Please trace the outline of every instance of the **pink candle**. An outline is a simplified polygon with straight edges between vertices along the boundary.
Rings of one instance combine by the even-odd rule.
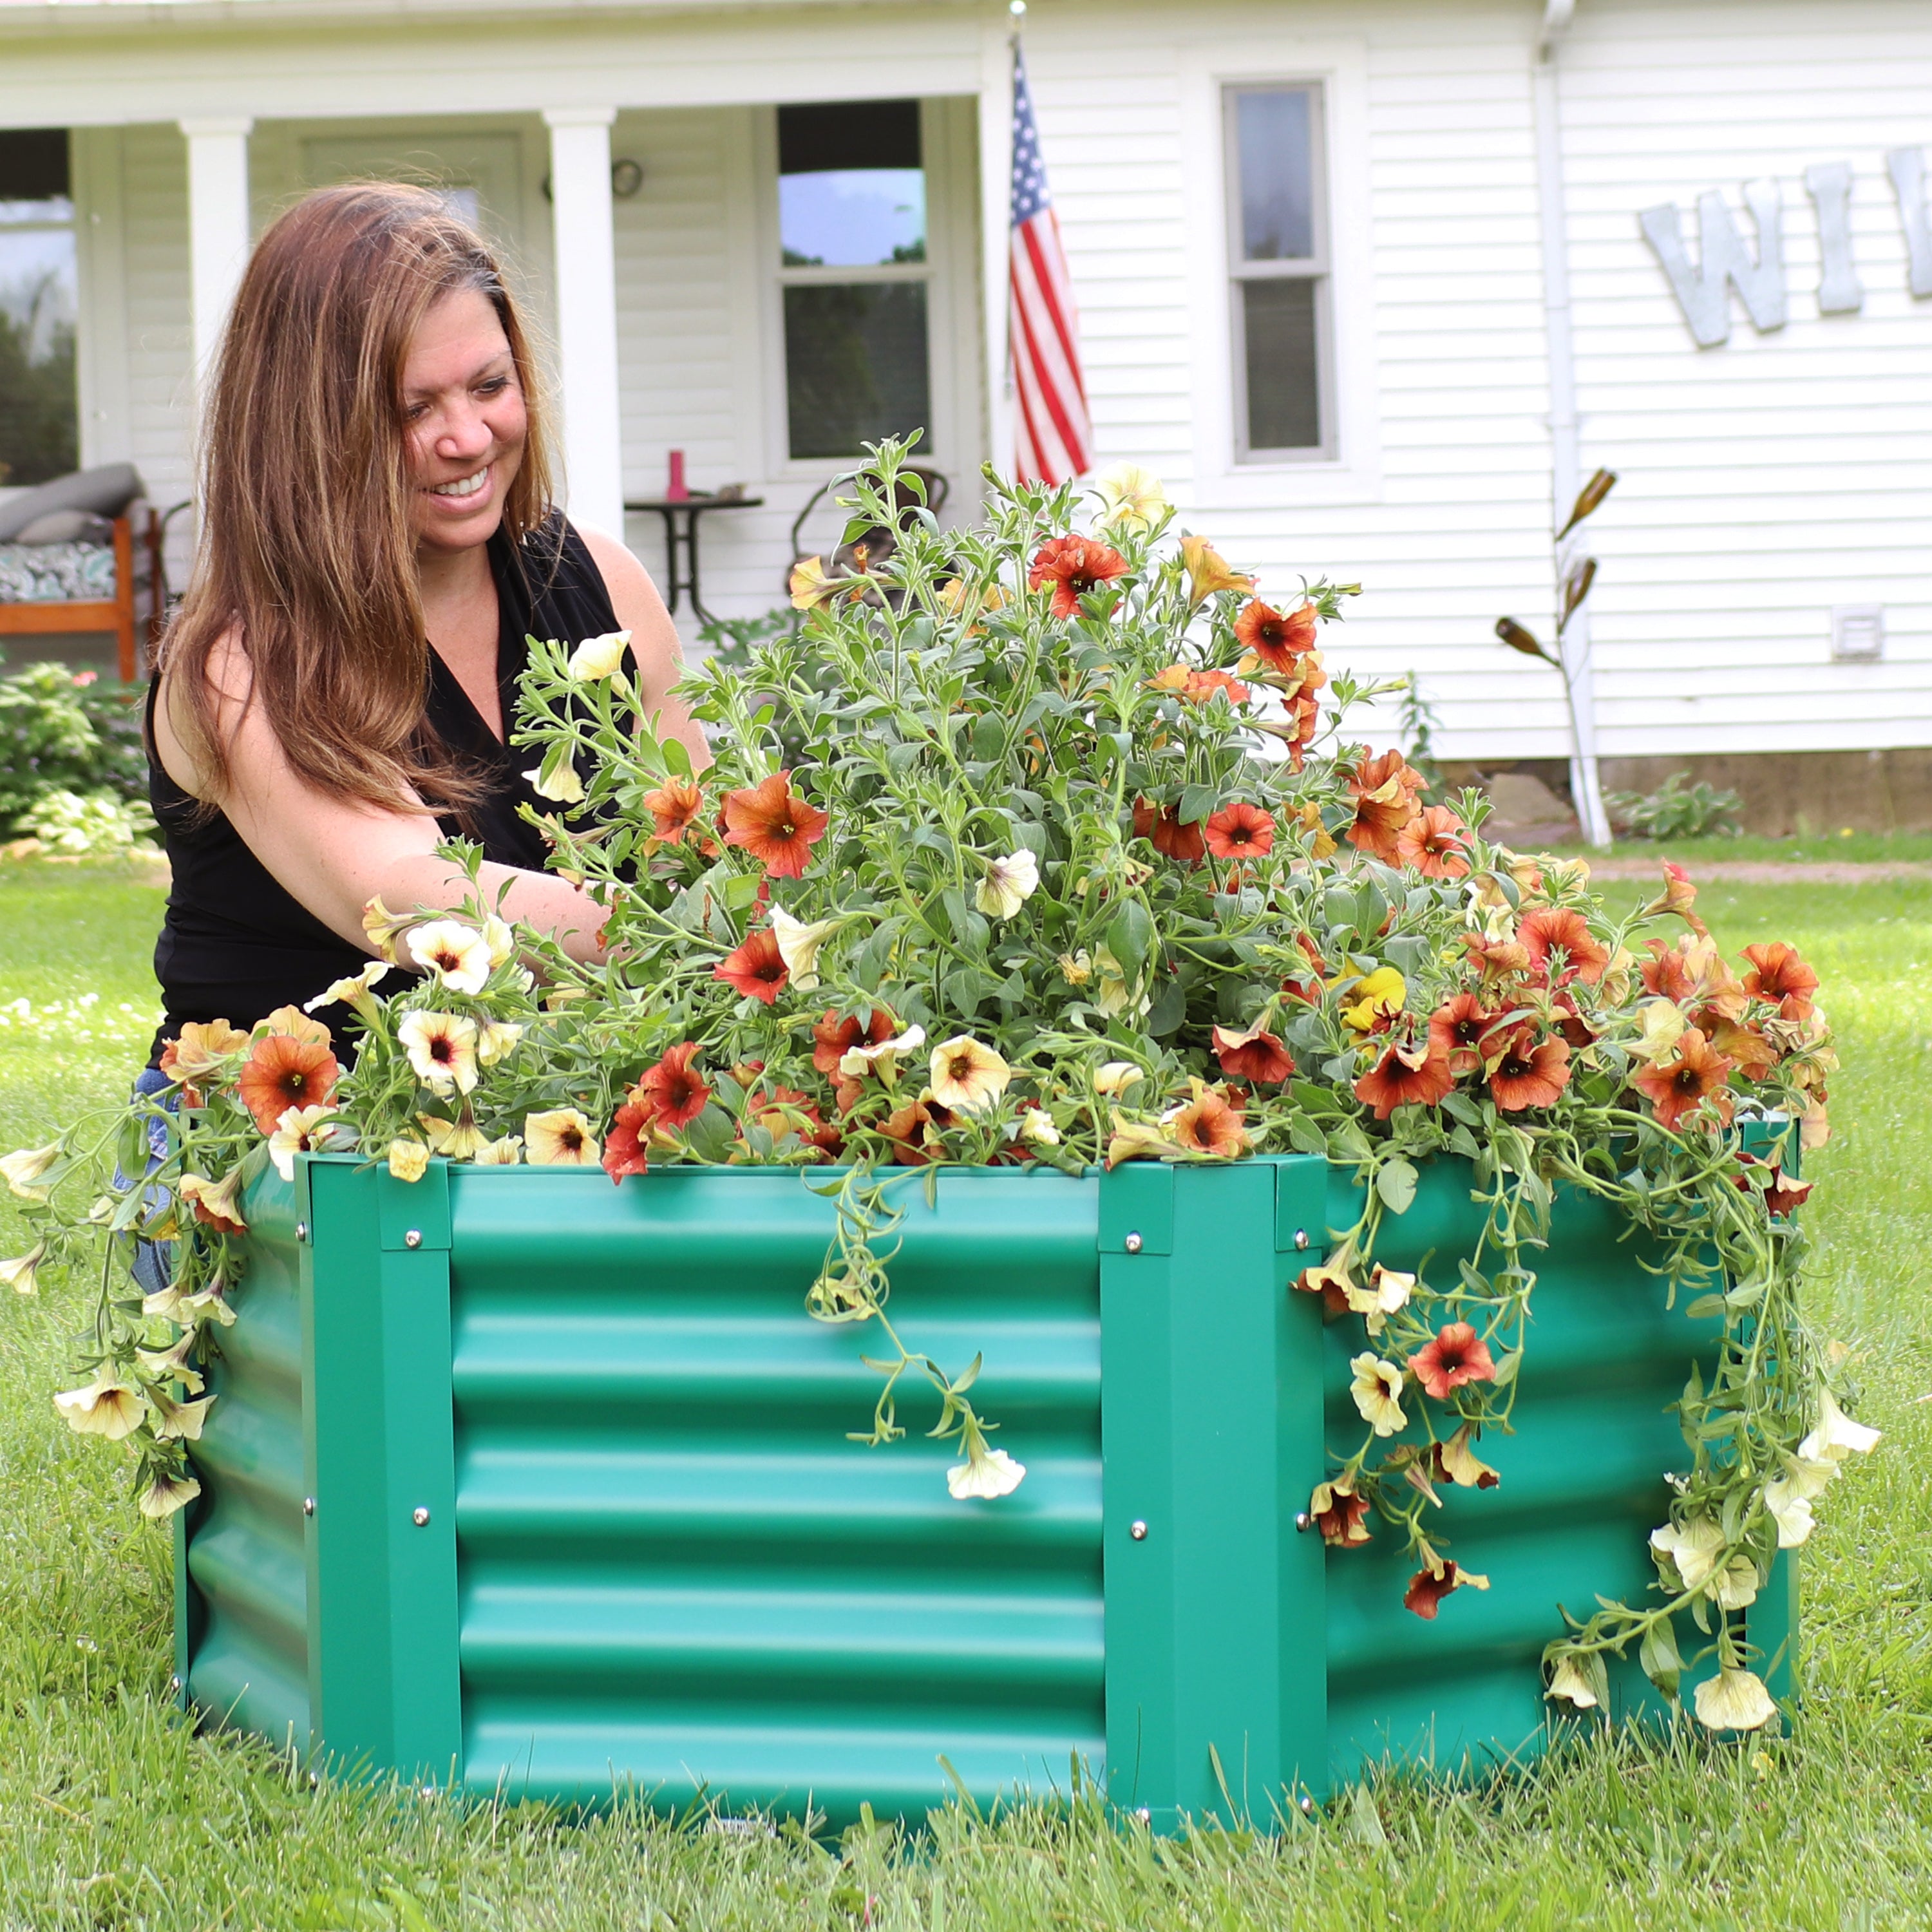
[[[674,448],[668,452],[668,482],[665,494],[667,500],[676,501],[686,500],[689,496],[686,478],[685,452],[681,449]]]

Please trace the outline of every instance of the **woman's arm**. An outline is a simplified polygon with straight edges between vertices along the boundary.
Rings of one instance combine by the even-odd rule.
[[[659,737],[675,736],[685,745],[696,770],[702,770],[712,761],[704,735],[681,702],[669,694],[683,670],[681,646],[676,628],[650,575],[634,555],[619,542],[600,531],[580,525],[578,529],[604,578],[620,626],[631,633],[631,647],[640,670],[641,710],[646,718],[656,714]]]
[[[232,784],[218,802],[254,855],[296,900],[345,940],[373,952],[362,924],[364,904],[377,896],[394,912],[459,906],[472,890],[462,870],[436,854],[442,833],[430,811],[387,812],[324,794],[293,771],[260,706],[248,703],[251,681],[247,654],[227,638],[210,654],[208,676],[218,697],[218,728],[229,737]],[[588,962],[602,956],[596,938],[605,914],[589,896],[551,875],[486,862],[479,874],[486,903],[507,883],[504,914],[555,935],[573,958]],[[176,700],[166,679],[154,722],[156,748],[165,770],[184,790],[199,796],[205,788],[177,725]]]

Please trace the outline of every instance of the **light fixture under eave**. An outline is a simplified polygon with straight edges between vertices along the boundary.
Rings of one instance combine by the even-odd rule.
[[[621,158],[613,160],[610,167],[610,187],[614,200],[626,200],[634,197],[640,190],[646,176],[643,163],[633,158]],[[541,183],[541,191],[546,202],[554,203],[551,176],[546,172]]]

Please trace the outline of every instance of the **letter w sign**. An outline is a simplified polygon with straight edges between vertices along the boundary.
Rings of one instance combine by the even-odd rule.
[[[1730,286],[1735,286],[1754,327],[1761,332],[1782,328],[1786,320],[1786,296],[1782,243],[1780,194],[1777,181],[1767,178],[1746,183],[1743,194],[1756,224],[1759,248],[1755,261],[1748,250],[1721,194],[1712,190],[1697,198],[1701,260],[1694,268],[1687,255],[1677,206],[1670,203],[1643,210],[1639,217],[1642,232],[1662,264],[1699,346],[1725,344],[1730,332]]]

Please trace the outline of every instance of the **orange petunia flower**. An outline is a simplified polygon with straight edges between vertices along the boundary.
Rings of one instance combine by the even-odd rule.
[[[1489,1074],[1490,1089],[1501,1112],[1510,1112],[1553,1106],[1570,1077],[1570,1048],[1563,1038],[1551,1036],[1532,1047],[1526,1034],[1520,1032],[1507,1043]]]
[[[1538,907],[1526,914],[1518,925],[1516,938],[1529,953],[1538,979],[1559,987],[1577,979],[1592,986],[1600,981],[1609,961],[1608,950],[1592,936],[1583,914],[1573,909]],[[1551,980],[1552,956],[1561,952],[1564,962]]]
[[[874,1008],[865,1023],[852,1018],[838,1019],[829,1010],[813,1028],[814,1069],[827,1077],[836,1074],[844,1054],[856,1046],[879,1045],[893,1037],[898,1027],[890,1012]]]
[[[772,1005],[790,978],[774,933],[766,928],[754,933],[714,969],[713,977],[732,986],[741,994]]]
[[[1271,851],[1276,829],[1271,816],[1251,802],[1237,801],[1220,807],[1206,820],[1203,830],[1207,850],[1219,859],[1238,860],[1261,858]]]
[[[1744,954],[1754,969],[1745,975],[1742,983],[1747,993],[1761,999],[1782,1003],[1781,1018],[1802,1020],[1812,1011],[1810,996],[1818,990],[1818,976],[1791,946],[1779,942],[1745,946]]]
[[[644,1174],[647,1169],[647,1147],[654,1122],[650,1109],[632,1099],[620,1106],[604,1137],[600,1162],[615,1184],[627,1176]]]
[[[1473,964],[1478,967],[1485,983],[1515,974],[1529,974],[1533,963],[1527,948],[1514,938],[1493,938],[1479,932],[1466,932],[1462,942]]]
[[[830,816],[793,794],[789,788],[789,772],[782,770],[754,787],[728,793],[723,804],[727,844],[747,849],[774,878],[801,878],[809,860],[811,847],[825,835]]]
[[[1426,806],[1396,834],[1396,847],[1399,862],[1429,878],[1454,879],[1466,877],[1472,868],[1466,852],[1467,826],[1454,812],[1443,806]]]
[[[654,840],[666,844],[680,844],[698,820],[704,805],[702,789],[692,779],[674,776],[663,785],[643,795],[641,803],[652,815]]]
[[[1710,1028],[1708,1037],[1716,1051],[1734,1061],[1737,1070],[1749,1080],[1760,1081],[1777,1065],[1780,1057],[1777,1048],[1756,1027],[1739,1022],[1716,1018]]]
[[[1448,1054],[1438,1050],[1432,1040],[1420,1046],[1390,1046],[1374,1068],[1357,1079],[1353,1089],[1357,1098],[1372,1108],[1378,1120],[1388,1120],[1396,1107],[1408,1104],[1438,1106],[1454,1088],[1455,1077],[1449,1066]]]
[[[1639,916],[1646,918],[1673,914],[1683,918],[1694,933],[1702,935],[1708,930],[1694,910],[1697,890],[1683,867],[1668,860],[1662,862],[1666,881],[1665,891],[1642,908]]]
[[[1280,1037],[1259,1026],[1242,1033],[1233,1033],[1217,1025],[1213,1029],[1213,1043],[1216,1055],[1224,1070],[1232,1076],[1261,1084],[1279,1084],[1294,1072],[1294,1063]]]
[[[1134,835],[1148,838],[1156,851],[1181,863],[1192,866],[1199,863],[1208,848],[1203,826],[1198,822],[1183,824],[1172,808],[1155,807],[1144,800],[1137,800],[1133,808]]]
[[[911,1167],[927,1164],[944,1156],[944,1130],[952,1124],[953,1117],[950,1110],[928,1097],[908,1101],[889,1116],[878,1130],[894,1144],[893,1163]]]
[[[1678,1040],[1676,1057],[1637,1071],[1630,1082],[1651,1100],[1657,1120],[1666,1128],[1675,1130],[1686,1114],[1694,1112],[1708,1099],[1722,1120],[1729,1124],[1733,1106],[1724,1084],[1735,1064],[1712,1047],[1701,1030],[1694,1026],[1688,1028]]]
[[[1429,1036],[1431,1048],[1443,1055],[1451,1073],[1460,1076],[1474,1072],[1486,1056],[1486,1037],[1499,1016],[1485,1006],[1475,993],[1466,992],[1455,995],[1430,1016]]]
[[[1487,1589],[1488,1579],[1462,1570],[1453,1559],[1442,1559],[1440,1569],[1436,1571],[1426,1568],[1414,1575],[1404,1595],[1404,1606],[1425,1620],[1435,1620],[1442,1599],[1465,1586]]]
[[[1250,1142],[1241,1108],[1231,1103],[1223,1091],[1196,1079],[1192,1083],[1193,1098],[1165,1118],[1163,1123],[1174,1142],[1190,1150],[1224,1158],[1232,1158],[1248,1150]]]
[[[1028,589],[1036,591],[1050,584],[1053,586],[1051,614],[1056,619],[1070,619],[1080,614],[1079,599],[1103,584],[1126,574],[1130,566],[1118,551],[1095,538],[1071,535],[1048,539],[1034,556],[1028,578]]]
[[[1205,704],[1218,692],[1224,692],[1232,706],[1248,704],[1252,694],[1250,688],[1224,670],[1192,668],[1184,664],[1175,664],[1148,681],[1148,688],[1175,695],[1190,703]]]
[[[1428,1394],[1437,1400],[1445,1400],[1452,1390],[1469,1383],[1493,1382],[1496,1373],[1495,1364],[1484,1341],[1469,1323],[1458,1322],[1443,1325],[1433,1340],[1408,1359],[1408,1366]]]
[[[1316,636],[1318,615],[1314,603],[1307,601],[1291,614],[1283,614],[1256,598],[1245,605],[1235,620],[1234,628],[1237,641],[1273,670],[1292,671],[1299,657],[1313,646]]]
[[[256,1040],[237,1082],[240,1096],[262,1134],[272,1134],[287,1109],[332,1103],[340,1066],[326,1043],[323,1042],[300,1039],[287,1034],[268,1033]]]
[[[1376,757],[1366,757],[1349,779],[1349,790],[1354,802],[1357,818],[1346,836],[1358,848],[1392,866],[1401,862],[1397,842],[1400,833],[1419,813],[1415,795],[1426,783],[1421,773],[1408,766],[1400,751],[1392,749]]]
[[[700,1048],[695,1043],[686,1042],[670,1048],[640,1076],[630,1097],[663,1126],[674,1128],[685,1126],[697,1118],[712,1098],[712,1090],[692,1063]]]

